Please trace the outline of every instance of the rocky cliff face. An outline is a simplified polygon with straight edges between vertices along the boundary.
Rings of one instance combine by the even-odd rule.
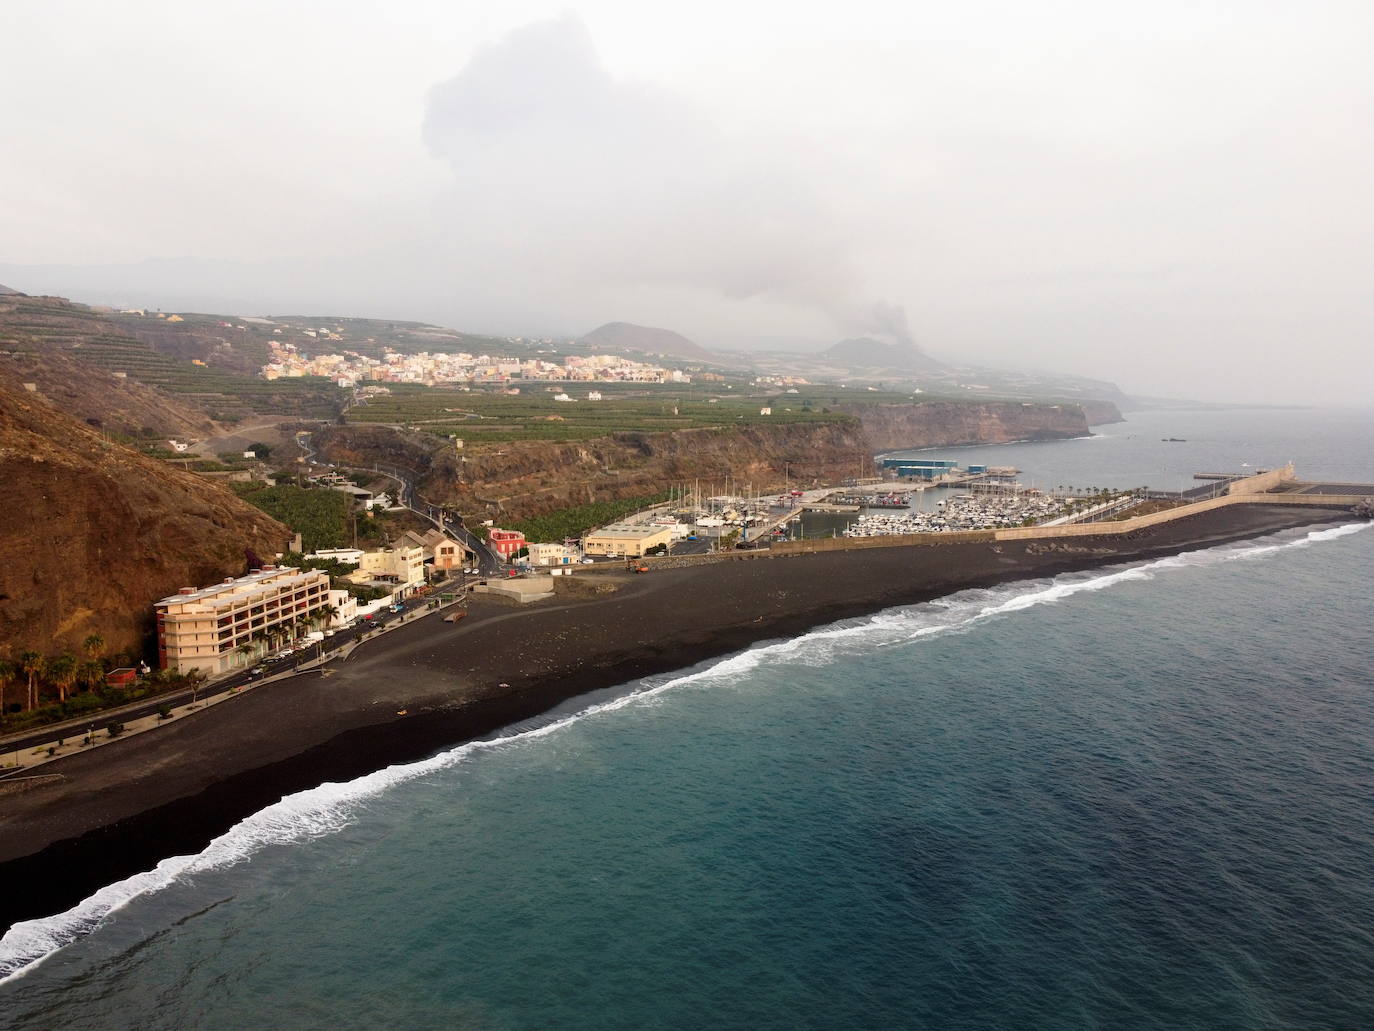
[[[243,502],[220,485],[108,441],[90,427],[65,414],[43,395],[0,388],[0,481],[6,485],[6,515],[0,527],[0,656],[30,647],[49,654],[68,648],[77,651],[86,634],[100,633],[111,653],[141,651],[152,625],[152,602],[185,586],[199,586],[245,571],[245,548],[267,557],[283,549],[290,535],[285,527]]]
[[[925,402],[912,404],[855,405],[846,410],[860,422],[869,445],[874,452],[915,448],[997,443],[1026,440],[1046,440],[1067,439],[1091,434],[1083,408],[1074,404],[1026,404],[1015,402],[992,402],[977,404],[958,402]]]
[[[1030,440],[1066,439],[1091,433],[1083,409],[1077,405],[933,402],[918,404],[853,406],[846,421],[690,430],[660,433],[619,433],[589,441],[566,443],[516,442],[459,451],[429,435],[364,425],[331,427],[316,434],[315,443],[327,459],[348,465],[399,468],[413,472],[423,496],[471,516],[520,518],[582,503],[650,495],[693,480],[721,488],[728,480],[766,490],[784,483],[834,482],[872,472],[871,455],[882,450]]]
[[[1108,400],[1085,400],[1079,403],[1083,410],[1087,421],[1090,426],[1104,425],[1125,422],[1124,418],[1116,403]]]
[[[427,438],[376,427],[333,427],[316,433],[316,445],[331,460],[362,465],[393,465],[424,472],[419,488],[427,498],[450,505],[467,514],[519,518],[583,503],[655,494],[696,479],[723,489],[727,479],[762,490],[781,484],[787,477],[794,483],[839,480],[872,468],[871,453],[857,422],[839,422],[685,430],[661,433],[619,433],[589,441],[559,444],[519,442],[461,452],[449,447],[426,446]]]

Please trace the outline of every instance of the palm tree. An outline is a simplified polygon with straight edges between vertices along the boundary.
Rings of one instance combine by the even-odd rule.
[[[105,639],[98,633],[92,633],[83,640],[82,647],[89,659],[95,661],[103,663],[103,655],[105,647]]]
[[[319,625],[327,626],[332,619],[339,614],[339,609],[332,604],[328,603],[316,610],[315,617]]]
[[[15,664],[7,660],[0,659],[0,720],[4,716],[6,709],[4,698],[5,689],[9,683],[19,672]]]
[[[201,671],[199,667],[194,667],[186,673],[185,678],[192,690],[192,703],[194,706],[197,702],[199,689],[204,683],[207,678],[205,674]]]
[[[31,709],[36,708],[38,696],[37,679],[46,668],[46,661],[40,653],[30,649],[21,653],[18,660],[19,668],[27,676],[27,707]]]
[[[252,644],[245,642],[237,646],[236,650],[243,658],[243,665],[247,665],[248,656],[253,652],[254,648]]]
[[[57,686],[59,691],[59,701],[65,702],[69,691],[76,680],[78,662],[75,656],[69,652],[64,652],[50,663],[48,669],[48,676],[51,682]]]
[[[93,690],[104,681],[103,663],[94,659],[89,659],[79,664],[77,674],[77,682],[87,690]]]

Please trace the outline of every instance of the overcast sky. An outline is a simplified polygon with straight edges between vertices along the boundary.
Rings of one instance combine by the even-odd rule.
[[[1114,379],[1130,392],[1240,400],[1369,402],[1374,375],[1374,3],[1364,2],[1055,2],[773,4],[351,2],[46,2],[8,5],[0,32],[0,281],[20,290],[60,292],[80,300],[260,312],[319,312],[416,318],[497,334],[578,334],[611,319],[671,327],[710,347],[817,348],[844,336],[898,331],[903,309],[915,341],[939,358],[1061,370]]]

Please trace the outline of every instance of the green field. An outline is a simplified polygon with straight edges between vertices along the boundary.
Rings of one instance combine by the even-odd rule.
[[[910,400],[910,396],[836,387],[803,387],[798,393],[764,392],[742,386],[727,390],[723,384],[551,384],[521,381],[521,394],[515,396],[484,389],[428,388],[416,385],[389,384],[391,392],[348,409],[348,422],[404,426],[464,440],[467,445],[525,440],[563,441],[589,439],[617,432],[659,432],[683,429],[846,421],[849,417],[831,409],[834,405]],[[556,392],[565,392],[576,399],[570,403],[552,400]],[[601,401],[585,400],[591,389],[604,395]],[[771,407],[769,416],[759,411]]]

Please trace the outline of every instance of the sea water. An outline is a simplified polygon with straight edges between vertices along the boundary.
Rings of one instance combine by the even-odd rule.
[[[1374,1025],[1374,681],[1370,671],[1374,530],[1352,521],[1147,562],[1004,585],[823,627],[691,670],[630,684],[429,760],[292,796],[241,823],[197,857],[171,857],[155,871],[109,887],[70,913],[14,927],[0,943],[0,1026],[20,1028],[442,1027],[447,1028],[1361,1028]],[[1350,456],[1324,476],[1374,478]]]

